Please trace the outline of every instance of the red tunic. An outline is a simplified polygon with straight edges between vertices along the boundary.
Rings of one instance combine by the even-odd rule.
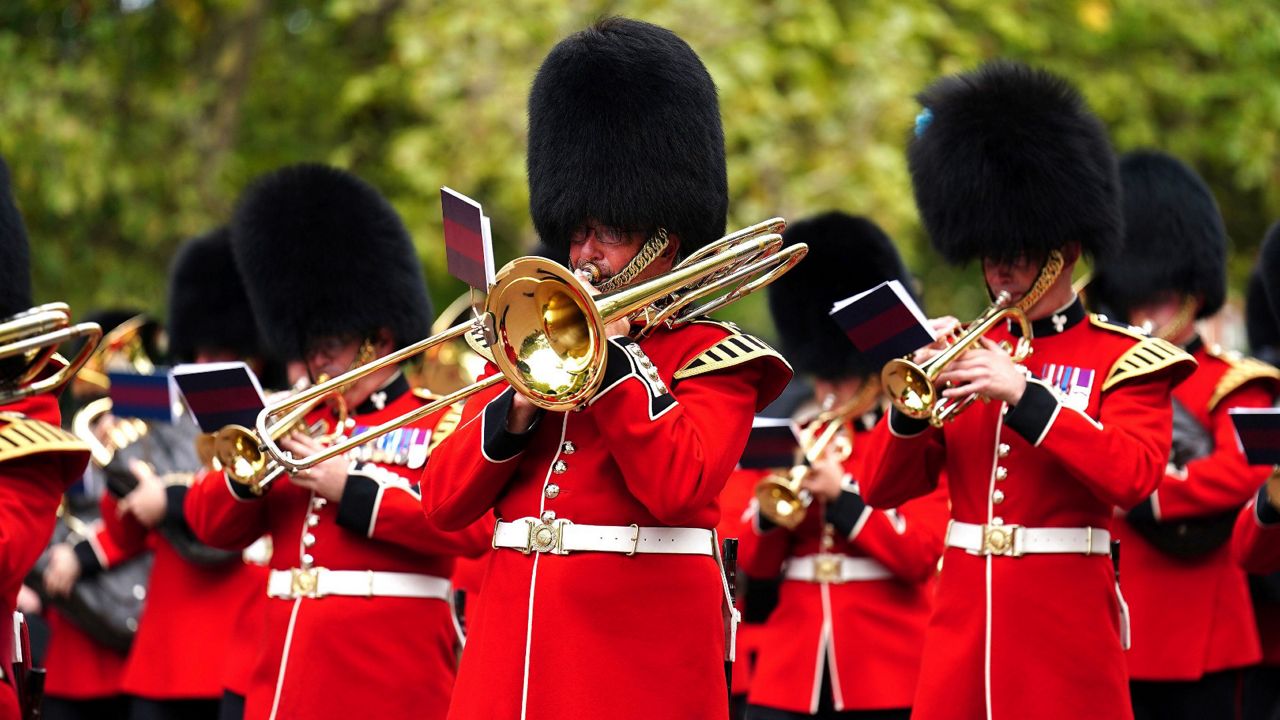
[[[1242,509],[1235,524],[1231,546],[1233,557],[1246,572],[1260,575],[1280,572],[1280,510],[1269,504],[1264,489],[1255,499]]]
[[[739,538],[743,519],[749,511],[758,474],[744,471],[735,471],[730,477],[720,495],[720,519],[716,527],[718,538]],[[744,612],[742,622],[738,625],[735,649],[735,659],[732,670],[731,689],[733,695],[747,695],[752,684],[759,645],[758,641],[761,624],[748,621]],[[736,603],[740,612],[744,611],[746,602],[745,585],[754,579],[744,577],[747,572],[743,565],[740,544],[738,563],[739,578]]]
[[[503,384],[469,399],[459,429],[438,448],[427,472],[431,490],[423,504],[442,527],[463,527],[485,516],[513,520],[549,512],[576,523],[615,526],[714,528],[719,518],[718,497],[745,444],[754,413],[775,397],[791,376],[790,368],[765,344],[719,323],[698,322],[676,330],[661,329],[637,343],[662,380],[655,384],[625,347],[630,341],[611,340],[603,390],[579,412],[546,413],[528,434],[507,433],[504,420],[514,391]],[[456,719],[523,718],[713,718],[727,716],[722,580],[716,560],[708,556],[577,552],[563,556],[498,549],[490,553],[483,591],[466,647],[449,717]]]
[[[1046,320],[1035,323],[1034,353],[1025,364],[1035,376],[1018,406],[1007,411],[1001,402],[977,402],[941,431],[893,414],[880,430],[894,434],[881,461],[862,484],[864,498],[875,507],[891,507],[932,490],[945,468],[955,522],[1033,527],[1111,528],[1113,506],[1132,507],[1156,489],[1169,455],[1172,415],[1169,399],[1170,386],[1190,372],[1193,363],[1179,349],[1084,315],[1078,301],[1055,316],[1067,320],[1060,333]],[[1111,559],[1105,555],[1047,554],[1006,557],[983,556],[947,548],[927,635],[913,718],[1130,718],[1131,712],[1121,634],[1121,616]],[[994,340],[1007,334],[1002,327],[990,335]]]
[[[781,574],[787,559],[828,553],[873,560],[893,575],[888,578],[831,584],[787,579],[782,584],[779,602],[760,633],[758,671],[749,696],[750,704],[809,714],[817,713],[825,659],[831,677],[834,706],[837,711],[907,708],[911,705],[917,681],[925,627],[931,610],[932,583],[942,551],[948,509],[944,487],[891,511],[874,510],[848,489],[834,504],[816,500],[794,532],[774,526],[754,513],[743,522],[741,560],[746,573],[767,578]],[[880,433],[859,432],[844,468],[854,482],[866,475],[880,452],[876,445],[884,442]],[[834,524],[834,543],[829,550],[822,550],[824,524]]]
[[[84,444],[59,430],[61,418],[55,395],[45,393],[0,406],[0,435],[25,419],[42,422],[35,438],[29,433],[24,438],[0,439],[0,612],[0,619],[7,620],[15,610],[19,591],[25,576],[46,546],[52,534],[56,518],[56,511],[65,490],[82,475],[90,456]],[[7,680],[0,683],[0,720],[18,717],[17,699],[13,689]],[[8,660],[12,652],[13,633],[4,625],[0,634],[0,658],[4,658],[6,680],[11,675]]]
[[[259,653],[246,700],[246,720],[262,718],[444,717],[454,679],[457,637],[448,602],[435,599],[379,596],[371,598],[330,595],[322,598],[268,599]],[[309,556],[314,566],[331,570],[384,571],[450,577],[456,554],[474,551],[488,540],[482,527],[446,533],[430,525],[422,514],[418,486],[407,477],[416,473],[404,465],[376,462],[351,472],[341,502],[331,503],[282,478],[263,497],[254,497],[215,473],[193,487],[185,502],[188,520],[199,539],[216,547],[243,548],[266,532],[273,539],[272,569],[285,570],[302,567]],[[351,414],[358,426],[374,426],[422,406],[426,403],[399,381],[389,387],[383,410],[367,402]],[[423,419],[411,427],[429,431],[444,412]],[[327,407],[317,410],[309,419],[335,420]]]
[[[1259,642],[1245,574],[1231,559],[1229,543],[1196,558],[1175,557],[1161,551],[1123,520],[1112,528],[1122,545],[1121,579],[1132,617],[1132,648],[1126,656],[1132,680],[1195,680],[1207,673],[1254,664],[1260,659]],[[1233,510],[1245,504],[1270,473],[1270,467],[1249,466],[1238,446],[1228,410],[1239,407],[1270,408],[1275,396],[1276,379],[1258,374],[1249,375],[1236,373],[1237,363],[1198,346],[1192,356],[1200,363],[1194,374],[1174,390],[1173,395],[1214,438],[1213,453],[1189,462],[1183,472],[1170,469],[1148,503],[1134,512],[1153,513],[1157,520],[1170,521]]]

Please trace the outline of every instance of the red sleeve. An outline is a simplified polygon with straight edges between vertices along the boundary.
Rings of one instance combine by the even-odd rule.
[[[63,487],[56,479],[50,478],[50,473],[58,472],[57,465],[62,460],[52,453],[31,455],[10,460],[0,464],[0,574],[0,592],[6,592],[11,581],[14,589],[35,562],[51,537]]]
[[[781,574],[782,565],[791,553],[791,532],[767,522],[762,525],[757,501],[752,500],[735,520],[739,540],[738,561],[740,569],[749,576],[762,579],[775,578]],[[756,483],[764,477],[765,473],[747,470],[737,470],[744,475],[751,475]]]
[[[1268,503],[1264,488],[1255,500],[1244,507],[1237,518],[1232,540],[1232,553],[1238,564],[1248,572],[1261,575],[1280,572],[1280,512]]]
[[[222,472],[205,469],[197,473],[187,494],[184,509],[186,519],[197,539],[212,547],[230,550],[243,550],[269,531],[265,497],[255,497],[233,485]]]
[[[1004,423],[1036,447],[1041,448],[1103,502],[1126,509],[1131,508],[1153,493],[1163,476],[1171,445],[1172,409],[1169,397],[1173,375],[1167,372],[1134,377],[1103,392],[1097,420],[1065,405],[1045,383],[1033,378],[1028,380],[1022,400],[1006,414]]]
[[[431,522],[446,530],[461,530],[485,517],[496,501],[518,465],[516,460],[523,451],[527,438],[534,430],[518,435],[505,431],[506,413],[514,390],[503,382],[496,386],[473,395],[466,402],[458,425],[451,435],[433,450],[428,460],[423,479],[422,507]],[[497,371],[491,364],[487,369],[486,377]]]
[[[949,512],[947,491],[943,482],[935,491],[909,502],[894,510],[870,510],[861,528],[856,528],[850,539],[853,544],[886,567],[897,577],[907,581],[925,581],[937,572],[939,560],[944,549],[944,539]]]
[[[1245,502],[1268,477],[1272,468],[1265,466],[1250,466],[1238,446],[1233,425],[1228,415],[1229,409],[1235,407],[1270,408],[1273,397],[1266,387],[1258,383],[1251,383],[1238,389],[1218,404],[1211,415],[1211,430],[1214,441],[1214,452],[1189,462],[1183,472],[1167,472],[1161,484],[1152,497],[1153,509],[1157,520],[1171,520],[1235,509]]]
[[[684,379],[671,392],[641,369],[647,359],[636,343],[611,339],[604,388],[590,403],[594,411],[610,418],[610,422],[597,424],[629,490],[659,522],[676,527],[688,521],[694,514],[714,504],[745,448],[755,411],[758,386],[762,384],[761,371],[768,366],[760,362],[745,363]],[[611,380],[610,375],[622,371],[617,380]]]
[[[881,448],[878,462],[869,462],[870,471],[863,477],[857,478],[861,495],[869,506],[879,508],[896,508],[912,499],[927,495],[937,489],[945,458],[945,437],[941,431],[925,423],[916,423],[893,409],[880,420],[873,432],[872,442]]]
[[[393,471],[372,465],[349,474],[346,487],[338,507],[337,523],[368,538],[406,548],[423,554],[476,556],[488,548],[493,526],[481,519],[457,531],[441,530],[423,514],[423,496],[418,486]]]
[[[121,545],[109,531],[105,522],[100,520],[91,525],[89,535],[72,547],[80,562],[82,577],[86,577],[100,571],[111,568],[143,553],[147,550],[146,535],[139,537],[129,536],[130,545]]]
[[[131,557],[146,549],[149,531],[145,526],[141,525],[131,513],[120,514],[117,499],[109,493],[104,493],[100,503],[102,519],[102,527],[113,544],[123,553],[124,557]]]

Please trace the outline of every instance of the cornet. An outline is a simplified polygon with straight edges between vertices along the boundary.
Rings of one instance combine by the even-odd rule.
[[[731,234],[699,250],[665,274],[632,287],[593,297],[587,287],[566,268],[543,257],[522,257],[508,263],[498,272],[480,320],[461,324],[378,359],[261,411],[255,426],[262,441],[262,450],[291,472],[306,469],[427,416],[462,399],[504,381],[541,408],[563,412],[590,400],[602,383],[606,356],[605,326],[611,321],[643,313],[647,323],[640,336],[658,326],[679,327],[770,284],[802,259],[808,247],[801,243],[783,249],[780,233],[786,222],[777,217]],[[431,403],[305,458],[292,458],[274,442],[282,434],[273,427],[272,417],[301,405],[313,406],[317,399],[385,367],[396,365],[433,347],[474,332],[484,334],[500,373],[459,389]]]
[[[0,404],[9,403],[26,397],[55,389],[71,379],[90,357],[102,337],[102,329],[98,324],[89,322],[72,325],[69,307],[64,303],[52,303],[35,307],[0,321]],[[82,338],[86,341],[72,360],[45,378],[39,379],[51,363],[59,364],[56,348],[63,343]]]
[[[1011,296],[1007,291],[1002,291],[990,307],[973,322],[959,329],[949,338],[947,349],[919,366],[908,359],[894,359],[885,364],[881,376],[883,386],[897,410],[914,419],[926,419],[936,428],[955,418],[977,398],[975,394],[956,400],[945,400],[935,382],[944,369],[983,337],[1002,320],[1011,319],[1019,324],[1022,334],[1013,345],[1003,341],[1000,346],[1008,352],[1015,363],[1022,363],[1031,352],[1032,327],[1024,311],[1010,304]]]
[[[773,471],[756,485],[754,492],[761,514],[775,524],[788,529],[794,529],[803,521],[813,497],[802,486],[810,471],[811,463],[818,459],[830,445],[835,448],[837,460],[843,462],[851,456],[853,448],[853,436],[839,433],[851,419],[865,414],[879,401],[880,387],[869,377],[855,396],[841,407],[833,408],[834,396],[829,396],[824,402],[823,410],[800,431],[801,461],[788,470]]]

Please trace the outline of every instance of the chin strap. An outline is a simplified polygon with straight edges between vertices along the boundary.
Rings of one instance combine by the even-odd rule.
[[[1188,326],[1194,323],[1198,309],[1198,302],[1194,296],[1186,296],[1176,314],[1166,323],[1153,331],[1151,335],[1170,342],[1177,337],[1181,335]]]
[[[1014,306],[1025,313],[1029,313],[1031,309],[1046,293],[1058,278],[1063,270],[1065,263],[1064,257],[1060,251],[1055,249],[1050,252],[1031,287]],[[987,294],[991,294],[989,286]]]
[[[669,244],[668,231],[664,228],[659,228],[653,235],[648,238],[634,257],[619,272],[595,286],[600,292],[610,292],[627,286],[638,276],[658,257],[665,251]]]

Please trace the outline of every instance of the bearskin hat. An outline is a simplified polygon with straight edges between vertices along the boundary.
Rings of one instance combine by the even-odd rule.
[[[950,262],[958,264],[983,257],[1006,262],[1020,257],[1041,258],[1078,240],[1084,252],[1096,258],[1105,256],[1121,241],[1122,227],[1116,161],[1103,124],[1091,112],[1080,94],[1068,81],[1049,72],[1006,61],[993,61],[969,73],[943,78],[917,96],[923,108],[908,148],[909,167],[917,206],[934,247]]]
[[[396,211],[372,186],[348,172],[323,165],[301,163],[272,172],[254,181],[239,200],[231,225],[231,247],[263,337],[272,353],[283,359],[300,358],[309,340],[346,335],[367,336],[381,328],[389,329],[398,348],[427,336],[431,325],[432,312],[420,263],[408,232]]]
[[[180,247],[171,264],[169,273],[168,324],[170,352],[177,361],[187,362],[193,360],[199,348],[214,348],[232,351],[241,356],[258,355],[258,335],[252,310],[232,252],[229,227],[223,226],[209,233],[189,240]]]
[[[28,240],[23,220],[14,198],[7,164],[0,157],[0,319],[29,309],[32,305],[32,297]]]
[[[829,313],[834,303],[893,279],[900,280],[910,291],[910,278],[892,241],[875,223],[865,218],[832,211],[790,225],[784,233],[785,244],[807,243],[810,251],[802,261],[768,287],[769,307],[780,338],[783,352],[798,372],[826,379],[835,379],[878,372],[880,368],[872,365],[853,345]]]
[[[1250,351],[1257,357],[1275,364],[1280,355],[1280,322],[1273,313],[1267,298],[1260,269],[1255,267],[1248,280],[1245,309],[1245,323],[1247,340]]]
[[[724,235],[727,211],[727,182],[724,141],[716,88],[708,72],[692,49],[671,31],[643,22],[611,17],[561,41],[544,60],[534,80],[528,104],[529,128],[527,165],[532,219],[543,242],[566,254],[569,235],[587,219],[620,229],[652,232],[661,227],[680,237],[682,256]]]
[[[1258,263],[1255,273],[1261,276],[1261,284],[1266,300],[1266,306],[1269,310],[1273,322],[1280,324],[1280,221],[1271,226],[1264,238]],[[1255,347],[1251,340],[1251,347]]]
[[[1124,155],[1120,162],[1125,232],[1122,249],[1110,258],[1097,264],[1089,289],[1091,300],[1127,320],[1133,307],[1151,300],[1163,292],[1200,296],[1203,302],[1197,317],[1207,317],[1217,312],[1225,301],[1226,284],[1227,237],[1224,223],[1211,191],[1194,170],[1170,155],[1153,151],[1139,151]]]

